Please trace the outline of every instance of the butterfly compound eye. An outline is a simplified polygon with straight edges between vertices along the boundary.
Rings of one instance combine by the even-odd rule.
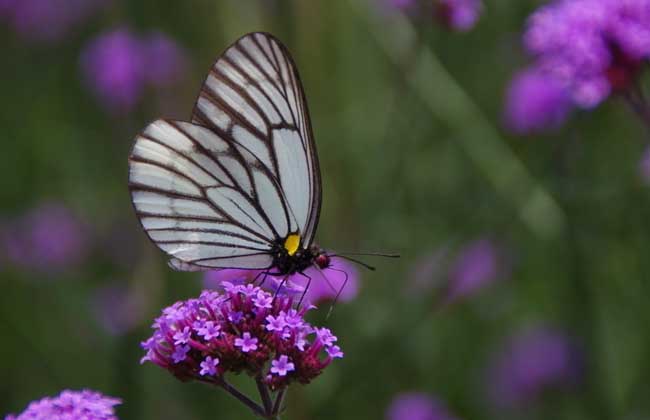
[[[323,269],[329,267],[330,263],[331,263],[330,258],[330,257],[324,254],[320,254],[314,259],[315,263],[319,268]]]

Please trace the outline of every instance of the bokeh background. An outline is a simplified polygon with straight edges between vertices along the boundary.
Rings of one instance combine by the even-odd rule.
[[[201,273],[172,273],[161,254],[145,237],[134,216],[127,188],[127,157],[134,137],[148,122],[160,116],[187,119],[206,71],[224,48],[246,32],[265,29],[280,38],[294,54],[307,94],[323,173],[323,209],[317,237],[320,244],[334,250],[400,252],[401,259],[367,259],[378,271],[359,271],[358,291],[337,304],[328,320],[324,310],[312,315],[314,323],[325,323],[337,334],[345,355],[312,384],[290,389],[285,419],[342,419],[413,418],[416,409],[428,412],[429,419],[650,419],[650,350],[648,297],[650,293],[650,203],[647,179],[639,168],[646,140],[642,125],[615,94],[593,111],[574,111],[563,125],[536,135],[514,134],[503,114],[508,81],[530,61],[520,42],[527,16],[542,2],[515,0],[486,1],[477,24],[459,31],[435,16],[430,2],[386,1],[309,1],[31,0],[22,2],[0,1],[1,94],[0,211],[0,414],[19,412],[32,400],[68,389],[92,388],[124,400],[117,412],[122,420],[245,418],[251,414],[225,393],[196,383],[182,383],[152,364],[140,366],[140,342],[150,335],[149,325],[165,305],[197,295],[203,286]],[[252,390],[246,378],[232,378],[242,388]],[[411,415],[398,414],[400,403]]]

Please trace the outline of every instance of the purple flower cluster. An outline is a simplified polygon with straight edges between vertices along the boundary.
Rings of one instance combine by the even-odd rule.
[[[206,290],[196,299],[179,302],[165,309],[153,326],[155,333],[141,345],[147,352],[142,361],[150,361],[168,370],[181,380],[191,379],[219,383],[227,372],[237,373],[244,372],[259,379],[273,390],[283,388],[295,381],[306,384],[316,377],[334,360],[344,355],[335,343],[337,339],[328,328],[313,328],[303,317],[309,308],[293,309],[294,298],[281,295],[275,296],[255,286],[227,284],[225,294]]]
[[[502,407],[512,407],[528,403],[541,396],[544,391],[571,387],[577,385],[581,380],[584,368],[582,353],[574,341],[563,332],[547,327],[537,327],[522,332],[511,338],[493,360],[489,370],[488,394],[495,405]]]
[[[19,218],[8,223],[4,228],[2,234],[2,247],[10,263],[27,269],[48,270],[58,270],[68,267],[77,263],[83,258],[88,240],[86,229],[77,217],[63,204],[53,202],[42,204]]]
[[[442,403],[426,394],[417,392],[408,392],[399,394],[394,398],[387,410],[386,415],[386,420],[455,420],[456,418],[446,409]]]
[[[445,303],[450,303],[474,294],[485,287],[509,274],[510,269],[499,246],[489,239],[478,239],[469,243],[462,248],[449,270],[449,279],[444,296]]]
[[[21,37],[30,41],[41,42],[55,42],[60,40],[64,37],[76,26],[105,6],[111,0],[0,0],[0,20],[4,20]]]
[[[180,79],[186,66],[185,54],[178,44],[163,34],[155,33],[142,37],[137,36],[128,30],[120,28],[101,35],[87,45],[81,57],[81,69],[88,86],[105,107],[115,112],[128,112],[138,103],[147,87],[160,87],[175,83]]]
[[[8,415],[4,420],[117,420],[114,411],[114,407],[122,402],[118,399],[105,396],[98,392],[89,390],[74,391],[66,390],[54,397],[47,397],[29,404],[25,411],[18,415]]]
[[[538,76],[515,79],[508,95],[507,117],[515,131],[524,132],[556,126],[566,114],[566,95],[572,105],[586,109],[594,108],[611,94],[629,89],[636,80],[644,62],[650,57],[650,0],[558,0],[538,9],[529,19],[524,38],[525,48],[536,58],[530,73]],[[540,89],[542,76],[551,92]],[[513,112],[519,106],[525,110]],[[525,91],[530,94],[517,93]]]

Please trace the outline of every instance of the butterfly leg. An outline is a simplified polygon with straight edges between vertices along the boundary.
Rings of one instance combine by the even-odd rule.
[[[307,292],[310,286],[312,279],[310,276],[304,273],[300,272],[299,274],[307,278],[307,283],[301,295],[300,299],[298,303],[298,308],[300,308]]]
[[[343,273],[345,277],[342,285],[339,289],[329,309],[326,318],[328,320],[333,310],[334,306],[338,300],[348,281],[349,277],[347,272],[343,270],[338,269],[331,267],[328,268],[330,269],[339,272]]]

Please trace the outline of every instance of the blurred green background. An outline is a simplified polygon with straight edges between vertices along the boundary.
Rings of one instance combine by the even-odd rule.
[[[650,198],[636,166],[644,146],[642,127],[616,97],[589,114],[576,113],[562,129],[540,137],[511,137],[502,126],[503,97],[511,75],[527,63],[519,41],[527,17],[539,2],[516,0],[489,1],[475,29],[461,34],[444,29],[425,13],[404,13],[378,1],[113,1],[89,15],[56,40],[32,40],[4,21],[0,30],[4,63],[0,68],[0,126],[3,148],[0,154],[0,223],[5,243],[26,229],[25,214],[46,203],[60,203],[77,217],[85,238],[74,263],[52,269],[37,263],[17,264],[4,249],[0,265],[0,414],[20,412],[29,401],[67,389],[92,388],[125,400],[117,410],[121,419],[187,419],[246,418],[251,415],[226,393],[195,383],[181,383],[154,365],[139,366],[140,342],[150,335],[149,324],[165,305],[199,294],[201,274],[171,272],[163,255],[146,238],[134,216],[127,188],[127,158],[134,136],[151,120],[161,116],[188,119],[197,93],[209,67],[224,48],[245,33],[264,29],[286,43],[299,67],[309,103],[325,188],[317,241],[328,249],[400,252],[400,260],[372,260],[379,270],[362,273],[357,299],[336,305],[331,319],[316,313],[313,320],[334,330],[346,355],[310,385],[290,389],[285,419],[381,419],[395,394],[408,391],[424,392],[440,400],[458,419],[525,418],[586,419],[650,419],[650,383],[649,236]],[[174,40],[183,52],[183,66],[173,84],[145,89],[135,104],[123,110],[108,109],[89,86],[81,56],[93,39],[121,27],[138,36],[156,31]],[[497,407],[490,400],[489,364],[511,336],[538,324],[562,331],[581,349],[580,379],[570,387],[549,385],[542,394],[516,408]],[[453,286],[453,268],[463,250],[477,241],[490,241],[498,268],[484,286],[449,302],[443,297]],[[252,391],[246,377],[233,381]]]

